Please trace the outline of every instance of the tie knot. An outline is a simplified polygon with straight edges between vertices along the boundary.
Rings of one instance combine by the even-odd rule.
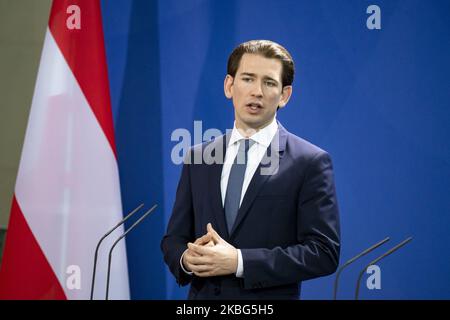
[[[239,152],[246,153],[247,153],[250,148],[254,143],[255,142],[251,139],[242,139],[239,148]]]
[[[247,164],[248,156],[248,152],[251,146],[253,145],[254,141],[250,139],[241,139],[240,142],[238,151],[237,155],[235,159],[235,163],[243,165],[245,165]]]

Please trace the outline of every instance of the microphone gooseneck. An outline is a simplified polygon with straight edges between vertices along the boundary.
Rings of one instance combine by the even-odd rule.
[[[412,240],[412,237],[409,237],[403,241],[380,256],[372,261],[364,267],[359,274],[356,286],[355,295],[355,300],[358,300],[359,296],[359,291],[361,279],[366,269],[370,266],[375,264],[382,259],[391,254],[405,245]]]
[[[112,254],[113,250],[120,240],[121,240],[131,231],[138,225],[151,213],[156,209],[157,205],[156,203],[152,208],[151,208],[145,213],[127,229],[113,244],[109,252],[108,265],[107,272],[106,293],[105,300],[108,300],[109,291],[110,273],[112,257]]]
[[[386,238],[382,240],[370,247],[363,251],[346,262],[338,269],[335,280],[333,292],[333,299],[336,300],[339,280],[340,275],[343,270],[349,265],[358,259],[364,256],[390,240],[390,239],[391,238],[387,237]]]
[[[127,213],[126,217],[119,222],[117,224],[101,237],[97,244],[95,251],[93,267],[92,279],[90,296],[90,300],[93,300],[93,296],[95,283],[96,271],[96,267],[98,258],[98,254],[99,248],[104,239],[109,236],[109,235],[126,221],[144,206],[144,203],[142,203],[128,214]]]

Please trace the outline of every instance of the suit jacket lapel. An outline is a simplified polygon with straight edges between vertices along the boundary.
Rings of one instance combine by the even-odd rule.
[[[208,162],[206,164],[210,167],[208,179],[210,181],[207,185],[212,187],[210,199],[211,211],[216,222],[216,225],[213,224],[213,228],[216,229],[221,237],[225,239],[229,238],[223,205],[222,203],[221,190],[221,176],[226,150],[226,146],[229,139],[229,135],[224,135],[215,139],[207,148],[212,148],[209,150],[214,150],[211,155],[218,161],[214,163]],[[216,155],[216,151],[221,151],[223,155]],[[209,156],[205,156],[205,159],[210,159],[206,161],[212,161]],[[204,154],[210,154],[208,150]],[[210,190],[206,190],[207,193]]]
[[[257,195],[269,177],[277,172],[285,150],[287,137],[287,130],[278,123],[279,127],[276,135],[275,135],[262,160],[254,174],[245,194],[237,215],[236,220],[230,233],[230,238],[232,237],[235,231],[243,220],[250,208]]]

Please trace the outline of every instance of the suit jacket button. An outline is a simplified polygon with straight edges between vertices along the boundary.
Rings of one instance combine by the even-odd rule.
[[[220,294],[221,292],[220,288],[219,287],[215,287],[214,289],[214,293],[216,296]]]

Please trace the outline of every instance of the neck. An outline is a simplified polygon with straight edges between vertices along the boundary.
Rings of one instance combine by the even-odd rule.
[[[236,119],[235,121],[235,125],[238,131],[242,136],[246,138],[250,138],[252,136],[260,130],[266,127],[270,124],[271,124],[274,119],[273,117],[271,120],[267,122],[260,126],[251,127],[242,123]]]

